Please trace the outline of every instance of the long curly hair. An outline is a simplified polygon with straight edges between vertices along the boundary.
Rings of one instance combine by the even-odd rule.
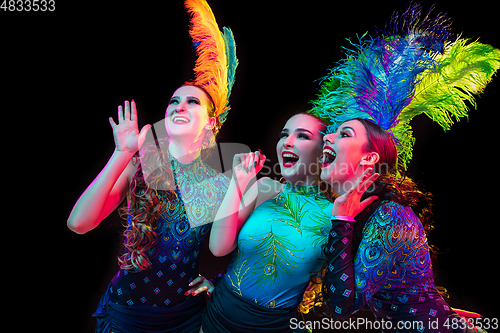
[[[170,155],[168,151],[169,137],[148,144],[144,144],[139,151],[139,156],[134,157],[133,162],[138,169],[130,184],[127,196],[127,205],[119,209],[120,216],[126,221],[126,228],[123,234],[123,254],[117,258],[121,269],[132,270],[146,270],[152,268],[147,251],[156,245],[157,234],[154,230],[157,225],[158,219],[166,204],[172,206],[180,203],[175,191],[175,180],[172,168]],[[201,159],[207,159],[215,148],[215,137],[219,129],[216,125],[205,138],[201,152]],[[201,87],[196,86],[206,93],[210,101],[207,110],[209,117],[214,116],[213,103],[209,94]]]
[[[432,195],[398,169],[398,162],[396,146],[393,137],[379,126],[369,120],[358,118],[353,118],[364,126],[367,136],[367,143],[362,149],[366,152],[378,152],[379,159],[373,170],[381,175],[378,178],[360,199],[363,200],[370,196],[375,195],[380,197],[372,203],[356,216],[356,221],[353,232],[352,253],[354,257],[361,242],[364,225],[383,200],[390,200],[411,208],[421,221],[427,235],[433,228]],[[328,254],[326,243],[323,247],[324,259],[324,265],[320,272],[311,277],[310,283],[304,295],[302,303],[299,307],[299,311],[307,314],[311,308],[316,314],[324,316],[331,316],[331,310],[326,300],[328,293],[326,286],[326,261]],[[429,244],[433,264],[437,258],[437,248]]]
[[[151,264],[146,251],[153,247],[156,243],[158,234],[154,231],[165,200],[170,205],[171,195],[162,195],[165,191],[169,193],[174,193],[175,185],[168,149],[160,149],[154,144],[149,144],[145,147],[141,148],[140,159],[134,156],[134,164],[137,164],[138,169],[130,184],[129,190],[127,196],[127,201],[128,205],[119,209],[120,215],[125,219],[127,224],[126,229],[123,234],[124,240],[124,252],[118,259],[121,269],[129,269],[144,270],[151,268]]]

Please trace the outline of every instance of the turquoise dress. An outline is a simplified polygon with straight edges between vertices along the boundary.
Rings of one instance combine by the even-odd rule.
[[[228,268],[224,281],[235,294],[242,298],[268,308],[294,308],[301,302],[303,294],[309,283],[310,276],[318,272],[322,266],[324,261],[322,248],[327,242],[331,226],[330,218],[333,204],[319,190],[319,186],[296,186],[286,182],[285,187],[275,198],[265,201],[254,210],[240,231],[238,239],[238,248]]]

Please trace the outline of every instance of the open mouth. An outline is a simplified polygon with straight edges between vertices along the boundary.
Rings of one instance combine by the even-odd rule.
[[[189,123],[189,118],[182,116],[175,116],[172,118],[172,122],[176,124],[184,124]]]
[[[323,154],[320,160],[321,166],[324,167],[328,166],[332,163],[333,163],[336,158],[336,154],[334,150],[330,147],[329,146],[325,146],[323,150]]]
[[[291,152],[286,151],[282,153],[283,166],[286,167],[290,167],[297,163],[299,159],[299,157],[295,154]]]

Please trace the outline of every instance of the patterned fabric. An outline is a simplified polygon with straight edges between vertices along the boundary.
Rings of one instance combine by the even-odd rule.
[[[183,295],[189,288],[188,283],[198,276],[198,264],[201,245],[211,226],[218,208],[223,199],[229,183],[229,179],[211,168],[199,158],[188,164],[183,164],[173,159],[172,163],[176,182],[176,192],[158,191],[158,195],[163,206],[162,212],[154,229],[157,234],[157,241],[154,247],[147,252],[152,265],[152,269],[140,271],[120,269],[111,282],[109,289],[110,301],[117,304],[133,306],[138,305],[149,305],[155,307],[171,307],[184,301],[190,296]]]
[[[270,308],[287,308],[296,306],[302,300],[302,296],[309,282],[310,275],[315,273],[322,267],[322,246],[328,241],[328,234],[331,227],[329,216],[331,216],[332,203],[319,192],[318,186],[297,186],[287,183],[281,193],[273,199],[264,202],[254,210],[240,231],[238,241],[238,250],[234,255],[224,279],[233,292],[245,299]]]
[[[327,287],[330,298],[330,304],[335,317],[346,318],[358,310],[366,303],[377,318],[392,321],[392,329],[387,329],[383,332],[445,332],[450,331],[443,327],[447,319],[457,316],[451,309],[437,291],[434,282],[428,244],[424,229],[420,221],[410,208],[391,201],[383,201],[365,224],[362,240],[353,262],[351,245],[352,237],[352,227],[347,222],[341,232],[330,232],[328,247]],[[424,324],[420,328],[415,324],[397,329],[398,323],[411,322],[420,322]]]

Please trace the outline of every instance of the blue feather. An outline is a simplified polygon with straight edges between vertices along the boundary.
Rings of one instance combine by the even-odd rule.
[[[429,17],[430,11],[422,20],[420,3],[412,3],[402,15],[394,13],[384,30],[380,30],[376,38],[363,35],[356,44],[348,40],[353,47],[352,49],[344,48],[346,57],[330,70],[328,75],[321,79],[321,86],[316,100],[312,101],[313,107],[311,111],[329,122],[328,132],[332,132],[342,123],[350,119],[358,118],[369,119],[391,134],[395,140],[403,167],[411,158],[411,148],[414,142],[407,118],[396,127],[400,121],[399,117],[402,111],[414,98],[415,88],[422,78],[424,72],[434,72],[438,66],[434,59],[438,53],[442,52],[445,44],[450,37],[450,20],[443,14],[439,14],[434,18]]]
[[[438,52],[442,53],[446,42],[451,38],[451,19],[443,13],[436,14],[436,17],[430,17],[431,12],[434,10],[434,5],[431,6],[426,16],[421,20],[422,10],[421,5],[417,2],[412,2],[404,13],[400,15],[397,11],[393,13],[390,20],[386,23],[384,29],[378,29],[378,33],[384,36],[400,36],[404,37],[408,40],[412,40],[412,43],[418,43],[427,50],[434,52]]]
[[[350,66],[354,72],[354,80],[352,84],[352,91],[357,103],[357,110],[368,114],[374,122],[386,130],[392,128],[397,122],[397,118],[404,107],[408,105],[413,97],[418,75],[428,69],[434,68],[435,62],[430,56],[404,38],[395,37],[391,38],[375,38],[360,44],[358,48],[357,57],[349,58]]]

